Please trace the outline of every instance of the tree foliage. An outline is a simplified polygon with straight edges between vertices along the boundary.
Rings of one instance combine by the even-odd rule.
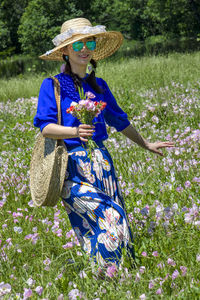
[[[190,36],[195,37],[200,31],[200,20],[197,19],[195,15],[200,13],[200,5],[193,0],[149,0],[147,4],[150,11],[152,15],[156,15],[159,21],[160,25],[160,33],[171,37]]]
[[[132,39],[143,40],[150,36],[161,35],[171,38],[179,37],[183,36],[188,37],[196,37],[200,32],[200,2],[197,0],[129,0],[125,1],[121,0],[110,0],[112,1],[104,0],[101,1],[97,0],[92,0],[90,14],[92,20],[106,25],[111,29],[119,30]]]
[[[37,55],[53,47],[51,41],[59,32],[61,24],[67,20],[76,17],[86,17],[94,24],[105,24],[108,30],[118,30],[122,32],[126,38],[138,40],[144,40],[153,36],[162,36],[166,38],[193,37],[197,37],[200,33],[200,0],[102,0],[89,0],[85,1],[75,0],[20,0],[16,1],[6,0],[2,0],[0,4],[0,52],[8,47],[16,46],[16,52],[19,52],[21,48],[24,52]]]
[[[83,11],[76,9],[75,2],[66,0],[65,1],[57,0],[52,1],[48,0],[30,0],[21,19],[20,25],[18,30],[19,38],[22,48],[25,53],[36,54],[40,54],[53,47],[51,40],[59,33],[61,24],[63,23],[63,20],[67,20],[81,15]]]
[[[10,45],[11,47],[11,42],[9,29],[8,28],[5,23],[0,20],[0,51],[2,51],[9,47]]]
[[[28,4],[28,0],[20,0],[16,1],[8,0],[4,0],[0,2],[0,51],[4,50],[6,48],[10,47],[15,47],[16,51],[16,52],[20,52],[20,44],[18,40],[18,36],[17,32],[20,20],[25,8]]]

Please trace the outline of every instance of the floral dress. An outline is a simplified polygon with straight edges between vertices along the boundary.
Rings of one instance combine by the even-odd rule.
[[[96,94],[95,101],[103,101],[107,103],[107,107],[103,113],[95,120],[95,133],[93,138],[98,146],[93,152],[93,157],[91,161],[88,157],[87,147],[77,138],[64,140],[68,150],[69,158],[67,170],[62,192],[62,197],[72,226],[82,247],[97,264],[101,267],[105,267],[111,264],[119,265],[122,254],[122,249],[126,248],[131,256],[134,257],[133,242],[124,203],[117,180],[112,159],[103,142],[107,137],[105,122],[110,125],[113,125],[119,132],[130,124],[125,113],[118,106],[106,83],[101,79],[97,79],[97,83],[103,87],[105,91],[102,95]],[[41,87],[38,103],[37,113],[34,119],[34,125],[43,129],[48,123],[57,123],[57,111],[53,87],[51,79],[46,79]],[[80,121],[66,113],[66,109],[74,102],[78,102],[80,99],[78,94],[74,88],[73,82],[69,75],[64,75],[62,73],[56,76],[59,80],[61,88],[61,114],[63,126],[78,126]],[[89,91],[95,94],[91,87],[83,82],[84,92]]]

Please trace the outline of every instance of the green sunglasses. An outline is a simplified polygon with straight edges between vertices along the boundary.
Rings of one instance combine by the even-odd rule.
[[[96,49],[96,41],[92,40],[93,41],[86,41],[85,43],[81,41],[77,41],[72,44],[72,46],[73,50],[77,52],[82,50],[84,46],[84,43],[88,49],[92,51]]]

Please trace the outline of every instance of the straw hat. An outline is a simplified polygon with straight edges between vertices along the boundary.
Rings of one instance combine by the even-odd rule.
[[[67,21],[62,24],[61,29],[61,33],[55,37],[52,41],[56,47],[48,51],[44,54],[40,56],[41,59],[50,60],[62,61],[63,59],[62,54],[63,56],[62,48],[76,41],[86,38],[91,37],[95,37],[97,46],[93,54],[93,59],[98,60],[102,59],[111,55],[120,47],[123,41],[123,35],[119,32],[114,31],[110,31],[106,32],[105,27],[101,25],[93,26],[90,21],[84,18],[76,18]]]

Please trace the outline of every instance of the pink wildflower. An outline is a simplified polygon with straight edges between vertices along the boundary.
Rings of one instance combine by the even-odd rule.
[[[6,283],[6,284],[3,282],[1,282],[0,285],[0,297],[11,292],[11,285]]]
[[[80,278],[82,278],[82,279],[87,277],[87,275],[84,270],[82,272],[81,270],[79,274]]]
[[[177,193],[178,192],[182,192],[183,190],[184,189],[180,186],[176,188]]]
[[[144,273],[146,268],[144,267],[146,266],[141,266],[139,270],[139,271],[142,275]]]
[[[39,234],[37,233],[33,233],[35,234],[30,234],[26,235],[24,239],[26,240],[30,239],[31,240],[33,245],[36,244],[36,243],[39,238]]]
[[[31,278],[29,278],[26,282],[28,285],[30,287],[35,284],[35,280],[34,280]]]
[[[158,117],[154,115],[151,119],[153,123],[154,123],[158,124],[159,122],[159,118]]]
[[[74,231],[72,230],[68,231],[66,234],[66,238],[69,238],[73,236],[74,235]]]
[[[155,285],[153,281],[150,281],[149,283],[149,287],[148,285],[149,289],[152,289],[154,286]]]
[[[136,273],[135,282],[141,281],[140,280],[141,278],[139,273],[138,272]]]
[[[157,266],[158,268],[163,269],[165,266],[165,264],[161,263],[160,262]]]
[[[172,276],[172,280],[175,280],[179,275],[179,273],[177,269],[173,272]]]
[[[151,254],[155,257],[158,257],[158,253],[159,252],[155,251]]]
[[[184,185],[185,185],[186,188],[189,188],[191,185],[190,181],[186,181]]]
[[[117,275],[118,270],[116,265],[114,263],[113,265],[108,267],[106,272],[106,276],[110,277],[111,278],[115,277],[116,273]]]
[[[32,295],[32,290],[30,289],[26,289],[25,287],[24,291],[24,295],[23,293],[24,298],[22,299],[27,299],[31,297]]]
[[[56,280],[61,279],[63,275],[63,273],[61,273],[54,279]]]
[[[167,280],[169,276],[169,273],[167,273],[165,277],[164,276],[163,281]]]
[[[180,269],[182,273],[182,276],[185,276],[187,272],[187,267],[183,266],[180,266]]]
[[[73,248],[74,244],[73,242],[69,242],[67,243],[61,247],[65,248],[63,249]]]
[[[14,226],[16,227],[13,228],[15,232],[19,233],[19,234],[23,232],[21,231],[23,231],[21,227]]]
[[[38,285],[35,289],[36,292],[40,297],[43,291],[43,287],[39,286]]]
[[[168,257],[167,263],[172,266],[175,267],[176,265],[175,261],[173,259],[169,258]]]
[[[72,289],[68,294],[68,299],[70,300],[74,300],[78,298],[79,296],[81,298],[83,294],[82,292],[81,292],[77,289]]]
[[[47,259],[43,261],[43,264],[48,265],[52,264],[51,263],[51,261],[48,257]]]
[[[162,290],[160,287],[156,292],[157,295],[161,295],[163,291]]]
[[[50,268],[49,267],[50,263],[51,265],[51,261],[48,257],[47,259],[43,261],[43,264],[47,266],[44,268],[46,271],[49,271]]]
[[[200,183],[200,177],[194,177],[192,181],[195,182]]]

